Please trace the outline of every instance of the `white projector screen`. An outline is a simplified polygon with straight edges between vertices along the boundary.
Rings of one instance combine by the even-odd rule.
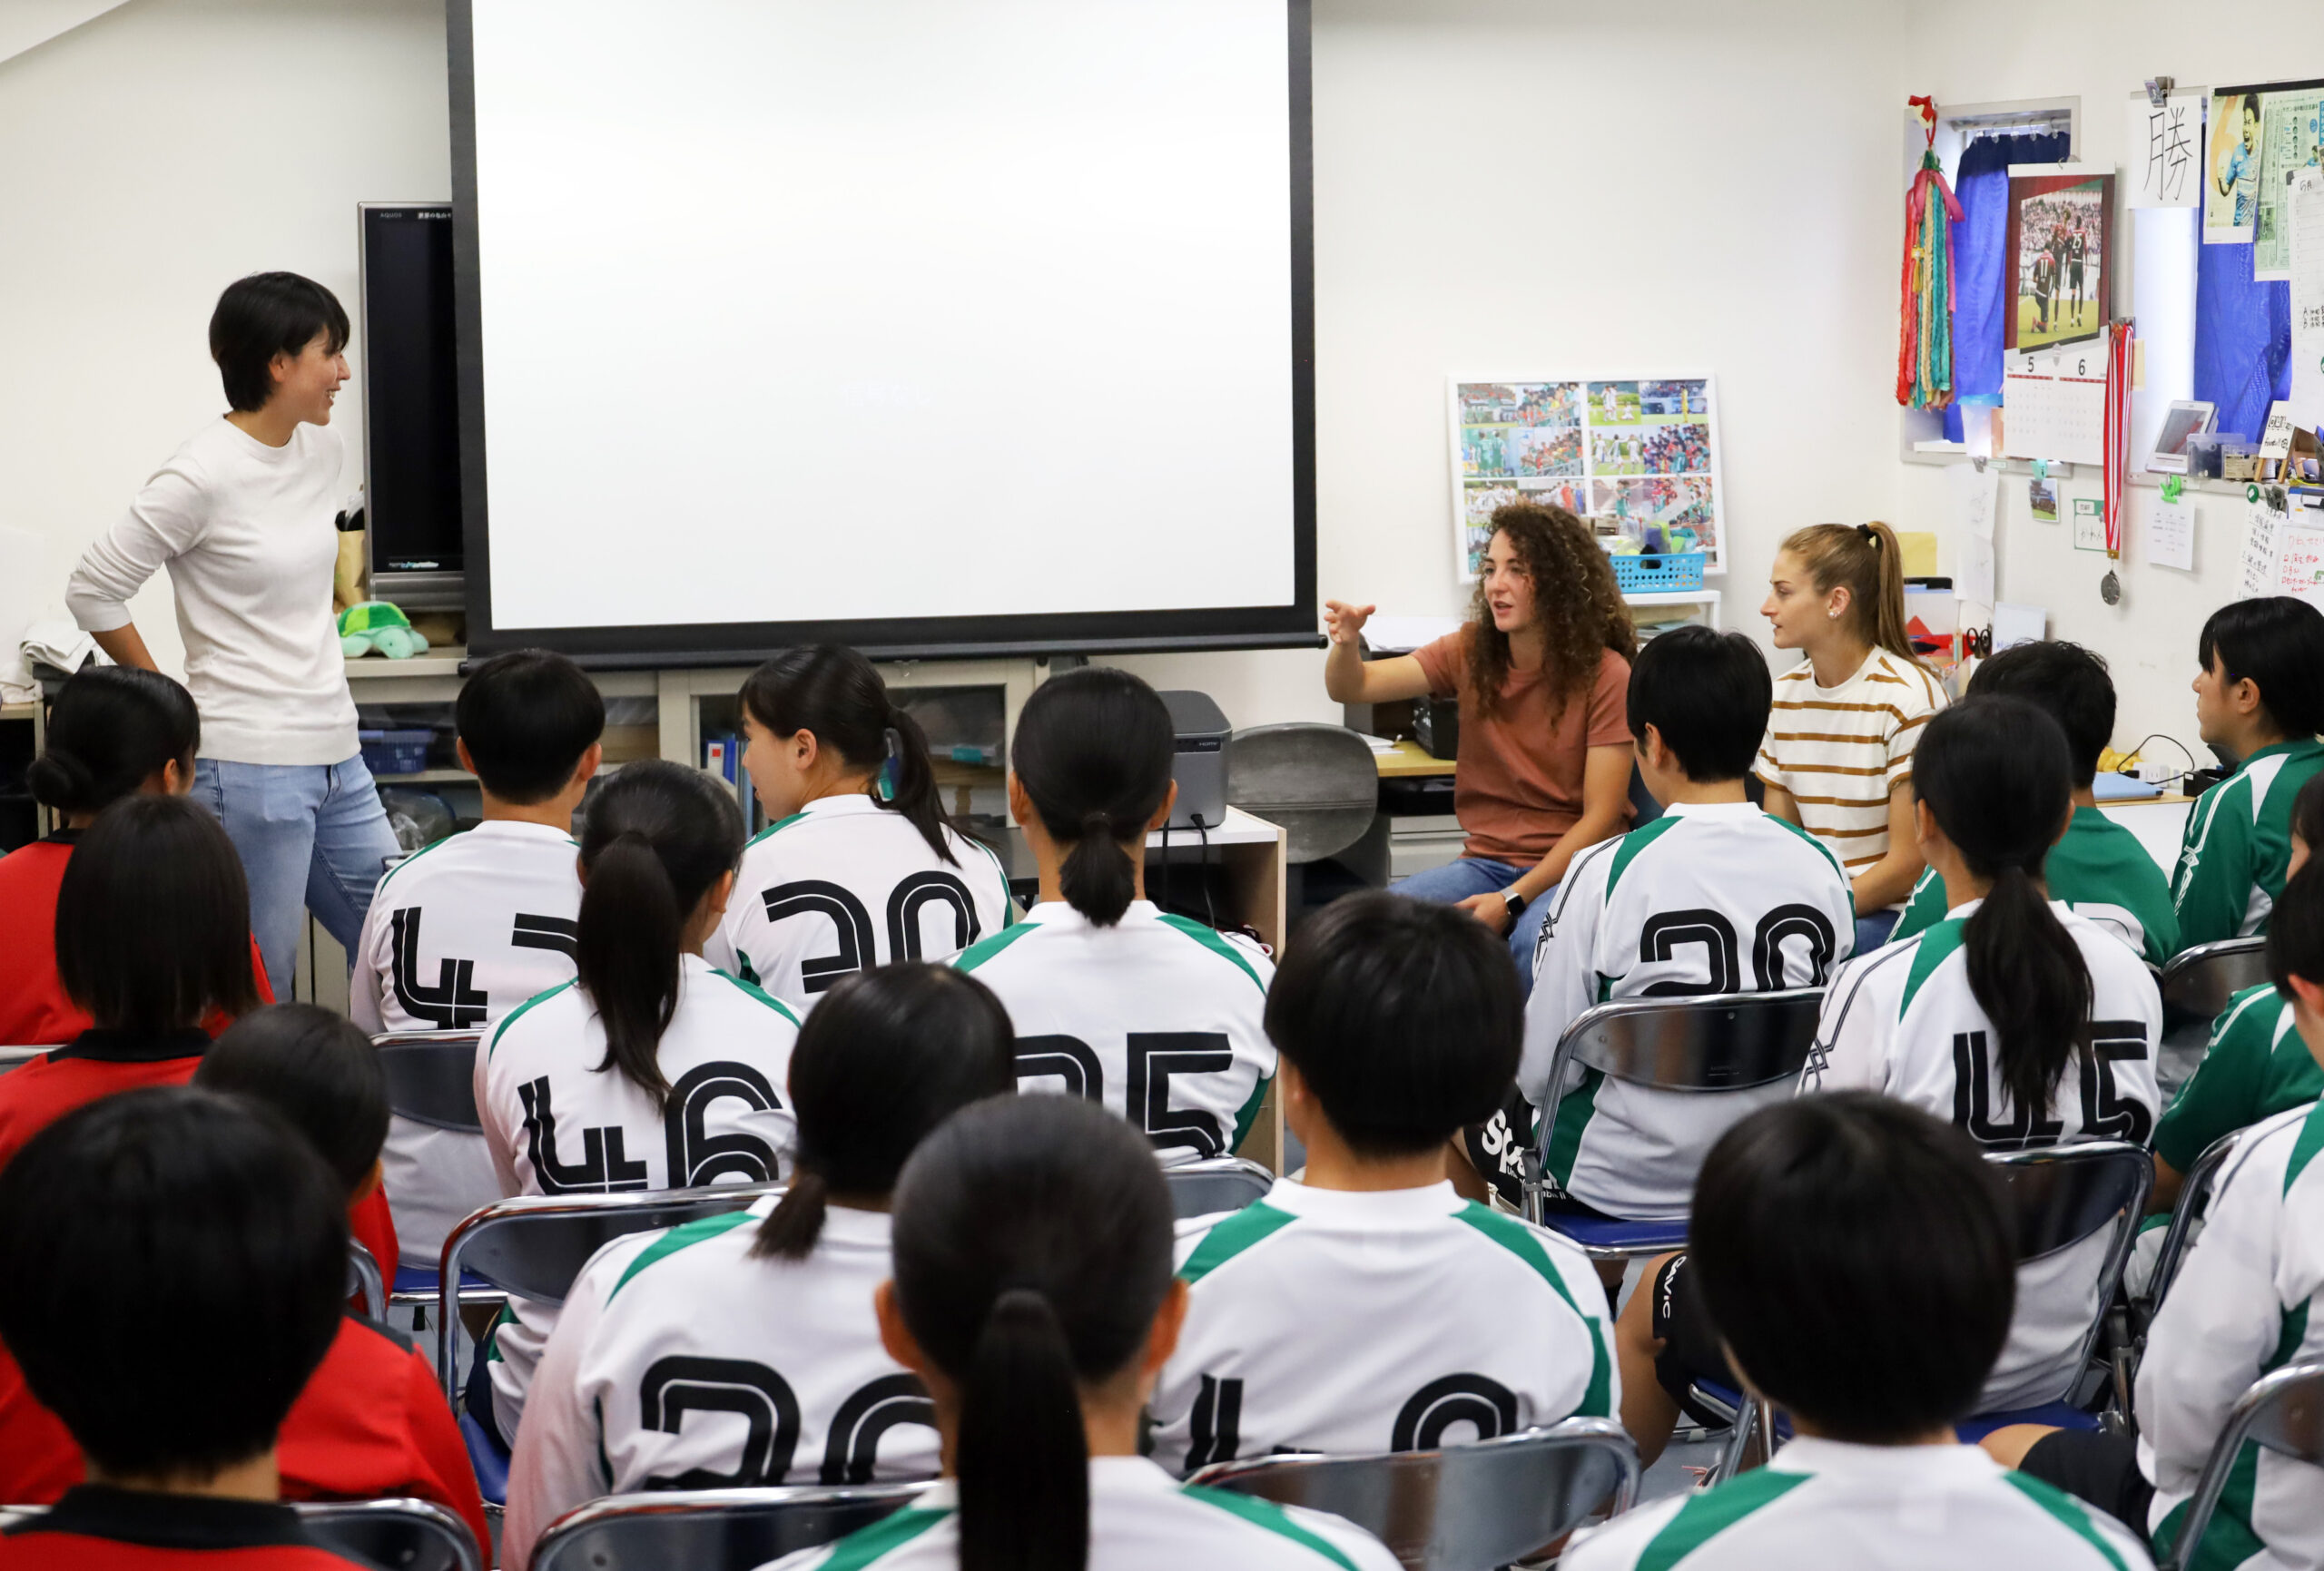
[[[894,653],[1246,646],[1314,641],[1314,511],[1306,0],[453,0],[449,15],[471,646],[546,643],[580,654],[665,659],[726,657],[827,637]]]

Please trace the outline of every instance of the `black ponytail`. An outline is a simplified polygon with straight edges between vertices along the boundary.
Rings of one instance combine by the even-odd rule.
[[[679,994],[684,928],[710,888],[737,864],[745,834],[734,795],[698,771],[663,761],[644,761],[624,766],[590,802],[580,849],[585,884],[578,917],[576,957],[579,982],[605,1026],[608,1047],[598,1070],[619,1072],[662,1106],[671,1087],[658,1063],[658,1043],[674,1016]]]
[[[826,644],[793,649],[764,663],[745,680],[738,696],[743,708],[760,724],[783,738],[806,730],[852,770],[879,770],[872,794],[881,806],[904,815],[941,860],[959,865],[944,831],[960,832],[943,809],[924,731],[911,715],[892,702],[874,665],[859,652],[842,645]]]
[[[797,1121],[796,1168],[784,1197],[760,1226],[751,1251],[755,1257],[803,1260],[819,1240],[831,1195],[886,1199],[914,1147],[942,1120],[969,1103],[1014,1090],[1014,1037],[1009,1016],[989,989],[970,974],[944,966],[907,962],[849,975],[823,997],[803,1026],[789,1063],[789,1095]]]
[[[2049,906],[2040,882],[2047,853],[2071,812],[2072,763],[2064,733],[2049,713],[2021,699],[1996,695],[1972,697],[1932,718],[1914,753],[1915,790],[1973,874],[1992,880],[1992,889],[1965,926],[1964,950],[1971,992],[1995,1028],[2002,1077],[2014,1105],[2047,1116],[2064,1070],[2078,1054],[2087,1054],[2093,983],[2080,949]]]
[[[1050,679],[1034,691],[1020,714],[1011,744],[1011,766],[1051,839],[1067,849],[1059,878],[1066,901],[1099,928],[1118,922],[1135,897],[1138,844],[1168,795],[1175,753],[1175,730],[1165,703],[1150,686],[1132,673],[1114,668],[1087,667]]]
[[[930,1134],[906,1165],[896,1191],[892,1262],[898,1306],[915,1342],[961,1391],[953,1460],[959,1488],[961,1571],[1084,1571],[1088,1558],[1088,1452],[1079,1392],[1121,1375],[1140,1355],[1171,1283],[1172,1222],[1168,1196],[1148,1144],[1122,1120],[1078,1097],[1000,1096],[963,1110]]]
[[[172,761],[190,776],[200,739],[198,711],[185,688],[160,673],[123,666],[96,666],[78,672],[64,682],[50,712],[43,752],[26,767],[26,783],[36,800],[59,813],[94,813],[133,792]]]

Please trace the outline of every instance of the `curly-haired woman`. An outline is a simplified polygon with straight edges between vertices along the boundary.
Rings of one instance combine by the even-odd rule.
[[[1552,892],[1576,853],[1624,830],[1629,820],[1632,742],[1627,714],[1627,684],[1637,637],[1605,553],[1579,518],[1561,508],[1521,502],[1497,509],[1468,625],[1407,655],[1364,662],[1359,634],[1375,607],[1327,602],[1326,691],[1335,702],[1362,704],[1458,694],[1461,717],[1454,809],[1468,837],[1461,858],[1399,882],[1397,893],[1462,905],[1507,938],[1524,984],[1530,987],[1534,948]]]

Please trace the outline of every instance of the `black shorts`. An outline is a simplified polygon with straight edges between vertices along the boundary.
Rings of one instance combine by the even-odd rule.
[[[1670,1258],[1651,1278],[1640,1283],[1637,1291],[1650,1293],[1650,1333],[1664,1345],[1656,1359],[1656,1378],[1667,1394],[1698,1423],[1723,1423],[1723,1418],[1691,1402],[1689,1392],[1697,1380],[1707,1380],[1735,1389],[1740,1384],[1728,1361],[1718,1332],[1693,1286],[1686,1253]]]
[[[2035,1443],[2021,1460],[2020,1470],[2104,1511],[2142,1539],[2155,1490],[2138,1468],[2134,1439],[2097,1431],[2058,1430]]]

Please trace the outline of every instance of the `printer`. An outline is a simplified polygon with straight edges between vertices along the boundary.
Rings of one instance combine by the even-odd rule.
[[[1199,817],[1202,826],[1215,830],[1223,821],[1226,807],[1226,742],[1231,728],[1222,711],[1206,693],[1189,691],[1166,691],[1159,693],[1170,715],[1176,735],[1173,776],[1177,787],[1177,797],[1167,824],[1171,830],[1193,830]]]

